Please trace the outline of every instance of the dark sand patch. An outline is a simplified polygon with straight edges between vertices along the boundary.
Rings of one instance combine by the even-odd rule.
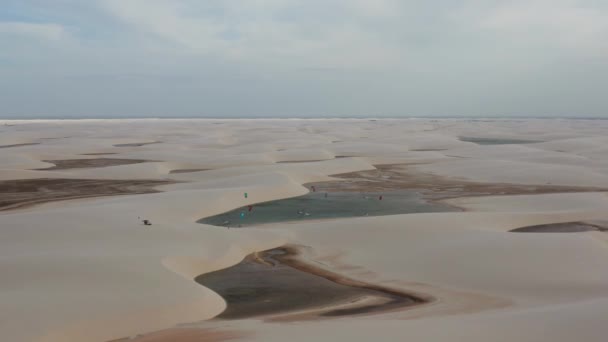
[[[300,258],[298,249],[293,246],[284,246],[248,256],[241,263],[225,269],[198,276],[195,281],[211,289],[223,297],[227,304],[226,310],[216,317],[220,319],[242,319],[261,316],[281,316],[269,318],[271,320],[298,320],[383,312],[426,303],[433,300],[431,297],[414,294],[356,280],[319,267]],[[309,312],[303,315],[304,310]]]
[[[593,224],[582,222],[566,222],[564,223],[557,223],[538,225],[524,227],[511,230],[509,232],[536,233],[574,233],[578,232],[599,231],[608,231],[608,227],[605,227]]]
[[[416,152],[420,152],[435,151],[445,151],[449,149],[444,149],[436,148],[434,149],[413,149],[408,151]]]
[[[606,188],[547,185],[534,185],[499,183],[479,183],[470,181],[438,176],[417,171],[407,164],[386,164],[384,165],[375,165],[376,169],[372,170],[333,175],[331,176],[340,180],[305,184],[309,186],[315,186],[318,192],[384,192],[402,190],[416,191],[421,194],[422,198],[431,200],[446,199],[467,196],[510,195],[539,194],[577,192],[595,192],[608,191]]]
[[[329,160],[331,159],[323,159],[319,160],[303,160],[285,161],[280,161],[274,162],[277,164],[281,164],[298,163],[316,162],[324,161]]]
[[[115,155],[120,153],[112,152],[99,152],[97,153],[90,153],[80,154],[83,155],[88,155],[92,156],[101,155]]]
[[[129,159],[107,158],[97,158],[95,159],[80,159],[58,160],[43,160],[43,162],[55,164],[56,165],[52,167],[36,169],[37,170],[63,170],[67,169],[90,168],[97,168],[113,166],[135,164],[147,162],[153,162],[148,160]]]
[[[134,143],[118,144],[112,145],[115,147],[138,147],[153,144],[162,143],[159,141],[154,141],[156,142],[138,143]]]
[[[543,141],[535,140],[512,139],[490,138],[464,137],[459,137],[459,140],[467,142],[472,142],[481,145],[491,145],[514,144],[528,144],[539,143]]]
[[[181,327],[179,328],[173,328],[139,335],[133,338],[128,337],[110,341],[109,342],[183,342],[214,342],[229,341],[244,338],[248,336],[246,333],[242,332],[190,327]]]
[[[10,180],[0,181],[0,211],[24,208],[48,202],[84,198],[108,196],[153,193],[160,192],[154,188],[157,186],[176,183],[172,181],[156,180],[98,180],[76,179],[24,179],[22,180]]]
[[[70,138],[70,136],[66,136],[64,137],[52,137],[44,138],[40,138],[40,140],[54,140],[61,139]]]
[[[178,169],[172,170],[168,173],[172,174],[187,173],[188,173],[204,171],[213,170],[211,169],[206,169],[203,168],[199,169]]]
[[[0,148],[7,148],[18,147],[25,146],[38,145],[41,143],[24,143],[20,144],[4,145],[0,146]]]

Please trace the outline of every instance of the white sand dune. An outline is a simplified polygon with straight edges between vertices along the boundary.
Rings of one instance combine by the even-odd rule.
[[[194,223],[198,219],[254,203],[305,194],[304,183],[333,179],[329,175],[373,169],[375,163],[409,163],[417,171],[481,182],[608,187],[607,123],[603,121],[549,120],[367,120],[363,119],[305,120],[130,120],[12,121],[2,128],[1,146],[35,141],[41,144],[0,149],[0,181],[41,178],[100,179],[157,179],[178,181],[158,193],[53,202],[26,209],[0,212],[0,341],[105,341],[169,328],[183,323],[200,322],[196,326],[245,332],[247,341],[367,341],[371,340],[392,341],[606,341],[605,323],[608,312],[608,240],[605,233],[547,234],[515,234],[507,231],[523,226],[572,221],[608,220],[608,194],[600,192],[458,198],[446,201],[467,210],[463,212],[413,214],[269,225],[264,227],[231,230]],[[311,246],[312,257],[352,278],[432,295],[439,301],[404,311],[284,324],[259,320],[207,321],[226,308],[223,298],[192,280],[198,275],[231,266],[250,253],[287,244]],[[49,171],[31,169],[52,166],[42,160],[99,158],[84,153],[115,153],[112,158],[152,160],[141,164]],[[457,139],[461,136],[494,137],[546,141],[538,144],[482,146]],[[160,141],[144,146],[117,147],[113,145]],[[188,173],[169,173],[181,169],[212,169]],[[153,226],[141,225],[138,216],[153,221]]]
[[[443,176],[450,176],[482,182],[500,182],[522,184],[534,184],[541,185],[545,184],[579,186],[595,186],[604,187],[608,182],[608,175],[606,170],[580,164],[576,165],[566,164],[545,163],[541,161],[526,161],[514,159],[482,159],[478,158],[472,159],[454,159],[442,162],[417,166],[419,170]]]

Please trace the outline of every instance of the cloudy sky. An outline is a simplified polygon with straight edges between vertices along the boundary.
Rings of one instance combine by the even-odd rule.
[[[171,0],[0,0],[0,117],[83,116],[212,116],[217,117],[270,116],[584,116],[608,117],[608,0]]]

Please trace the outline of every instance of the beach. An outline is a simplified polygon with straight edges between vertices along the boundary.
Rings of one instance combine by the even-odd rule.
[[[605,319],[608,307],[608,120],[540,119],[411,119],[176,119],[0,120],[0,338],[9,342],[122,341],[153,342],[228,341],[494,341],[605,341]]]

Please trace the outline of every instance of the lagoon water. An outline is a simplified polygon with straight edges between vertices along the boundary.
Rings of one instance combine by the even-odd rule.
[[[256,204],[254,204],[250,212],[248,207],[243,207],[221,214],[201,219],[199,223],[218,226],[231,227],[243,227],[270,223],[299,221],[303,220],[388,215],[412,213],[456,211],[451,207],[440,204],[427,202],[421,198],[419,194],[413,191],[395,191],[397,192],[377,193],[339,192],[330,193],[314,192],[301,196]]]

